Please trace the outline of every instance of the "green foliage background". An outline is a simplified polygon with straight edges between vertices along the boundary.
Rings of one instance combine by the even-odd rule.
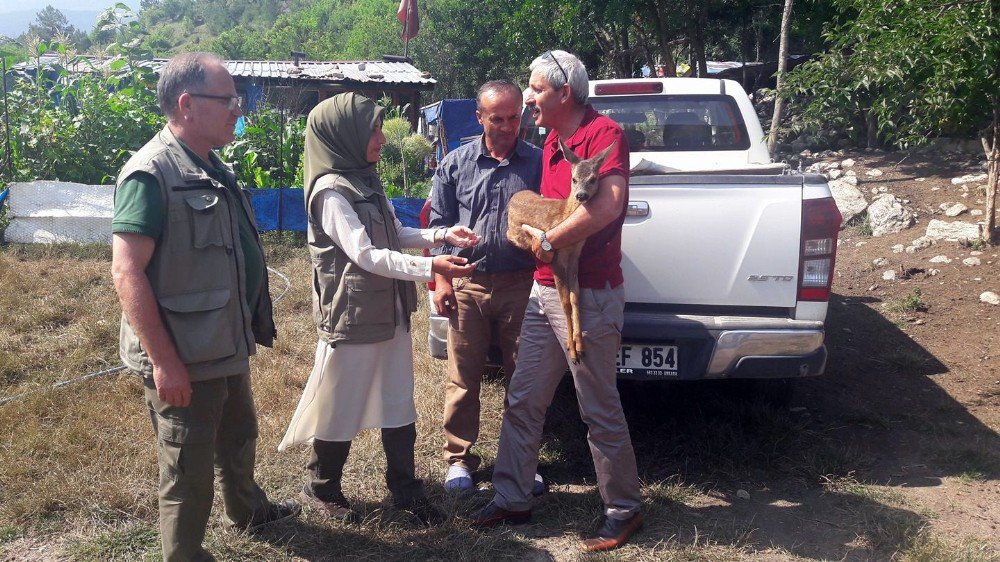
[[[67,43],[122,59],[113,76],[72,77],[62,72],[53,80],[17,85],[9,100],[10,113],[19,117],[12,154],[19,163],[15,170],[3,172],[5,180],[41,176],[87,181],[112,174],[127,150],[135,149],[161,121],[152,108],[151,91],[121,90],[121,79],[144,83],[135,73],[139,59],[195,49],[210,49],[230,59],[287,59],[291,50],[304,50],[311,59],[369,60],[403,52],[395,0],[144,0],[138,16],[121,3],[109,9],[85,41],[72,37],[58,16],[49,9],[36,27],[57,30],[64,49]],[[791,72],[785,92],[803,111],[802,127],[832,129],[862,144],[908,146],[939,135],[980,136],[997,129],[1000,85],[1000,0],[798,0],[792,20],[791,52],[815,55],[812,61]],[[429,71],[438,83],[427,101],[449,97],[471,97],[480,83],[491,78],[511,78],[524,85],[529,60],[550,48],[564,48],[581,56],[594,77],[634,76],[642,66],[669,60],[696,64],[705,58],[737,60],[774,60],[782,6],[769,0],[716,0],[673,2],[665,0],[423,0],[421,4],[421,31],[407,48],[419,68]],[[268,108],[248,118],[247,135],[226,150],[246,184],[264,186],[297,181],[302,123]],[[388,185],[406,192],[420,192],[421,172],[413,169],[401,141],[388,145],[382,171]],[[22,46],[0,45],[5,60],[37,55],[33,42],[21,41]],[[425,147],[409,139],[414,163]],[[51,50],[53,41],[39,44]]]
[[[265,104],[258,107],[256,111],[245,116],[245,127],[243,135],[220,151],[223,160],[232,164],[239,180],[244,186],[263,188],[301,186],[303,182],[302,156],[304,148],[305,117],[284,113]]]
[[[114,176],[133,150],[147,141],[164,123],[157,110],[152,76],[122,60],[122,64],[112,66],[118,69],[110,75],[69,73],[64,65],[56,65],[50,73],[35,77],[25,75],[14,81],[4,109],[17,118],[10,122],[11,153],[7,155],[11,166],[3,171],[5,181],[49,179],[99,184]],[[39,55],[47,52],[48,46],[43,44],[38,47]]]
[[[944,2],[940,0],[836,0],[836,16],[823,34],[830,48],[790,74],[786,96],[794,101],[804,102],[806,125],[837,130],[864,144],[903,146],[919,144],[937,136],[977,137],[986,133],[994,126],[995,113],[1000,107],[1000,1]]]

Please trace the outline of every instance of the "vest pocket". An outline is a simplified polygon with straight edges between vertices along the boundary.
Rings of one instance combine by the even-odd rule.
[[[344,279],[348,291],[346,318],[348,325],[394,324],[395,300],[392,292],[393,280],[385,277],[373,275],[367,276],[356,274],[346,274]]]
[[[233,332],[233,321],[229,314],[227,305],[230,301],[231,293],[229,287],[204,291],[165,296],[158,299],[166,326],[172,336],[180,358],[186,364],[199,363],[233,356],[237,352]]]
[[[192,220],[192,241],[193,247],[198,249],[210,246],[224,246],[222,230],[222,214],[219,195],[212,193],[206,193],[201,195],[185,197],[185,202],[191,210]]]

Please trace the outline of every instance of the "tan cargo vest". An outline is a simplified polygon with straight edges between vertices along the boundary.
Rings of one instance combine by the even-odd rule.
[[[249,372],[249,356],[255,352],[255,342],[270,347],[276,334],[266,274],[256,311],[250,311],[246,303],[246,287],[242,266],[244,258],[239,236],[239,212],[246,211],[256,229],[256,223],[248,198],[242,194],[238,197],[223,185],[212,179],[190,158],[171,131],[166,126],[127,162],[119,174],[116,189],[134,172],[145,172],[154,176],[160,185],[167,216],[146,273],[159,305],[160,315],[181,359],[187,365],[192,382]],[[120,331],[120,356],[127,367],[146,375],[152,375],[152,365],[136,334],[123,313]]]
[[[308,222],[307,235],[313,268],[313,313],[319,337],[331,345],[341,342],[360,343],[373,343],[391,339],[398,324],[396,310],[397,297],[401,300],[405,327],[409,330],[410,316],[416,309],[417,299],[415,282],[396,280],[368,272],[350,260],[344,251],[327,236],[310,211],[317,194],[330,188],[344,197],[351,204],[374,246],[399,251],[401,247],[388,201],[382,193],[378,193],[363,185],[355,185],[346,177],[331,173],[317,180],[312,188],[305,193]]]

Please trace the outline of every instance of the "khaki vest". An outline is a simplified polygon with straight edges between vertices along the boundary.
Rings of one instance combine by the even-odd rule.
[[[270,347],[276,334],[266,274],[257,309],[251,312],[246,303],[246,287],[242,266],[244,258],[239,236],[239,212],[246,212],[255,228],[256,223],[247,195],[236,196],[223,185],[212,179],[187,154],[169,128],[165,127],[132,157],[121,170],[116,188],[135,172],[147,172],[157,179],[165,205],[166,219],[146,272],[159,306],[159,313],[182,361],[187,365],[192,382],[249,372],[249,356],[255,352],[255,342]],[[152,375],[152,365],[135,332],[123,313],[120,331],[120,356],[127,367],[146,375]]]
[[[375,247],[399,251],[401,247],[388,201],[382,193],[376,192],[363,185],[356,185],[342,175],[330,174],[319,179],[305,194],[308,223],[307,235],[313,270],[313,313],[319,337],[331,345],[341,342],[360,343],[373,343],[391,339],[398,324],[396,309],[397,298],[401,300],[405,327],[409,330],[410,314],[416,310],[417,297],[415,282],[396,280],[368,272],[350,260],[344,251],[325,234],[319,222],[310,211],[317,194],[330,188],[347,199]]]

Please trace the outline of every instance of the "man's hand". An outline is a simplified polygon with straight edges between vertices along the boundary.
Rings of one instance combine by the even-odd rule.
[[[531,248],[533,253],[537,259],[545,263],[550,263],[554,257],[554,251],[546,251],[541,249],[541,236],[544,232],[544,231],[526,224],[522,224],[521,229],[532,237]]]
[[[438,255],[433,258],[432,265],[432,272],[443,276],[449,280],[456,277],[465,277],[470,275],[475,268],[475,264],[468,264],[466,258],[450,255]]]
[[[112,241],[112,276],[123,311],[139,338],[153,365],[153,378],[159,399],[177,407],[186,407],[190,405],[191,389],[189,373],[180,358],[160,315],[157,303],[145,271],[155,248],[155,240],[144,235],[125,233],[114,233]]]
[[[176,407],[188,407],[191,402],[192,389],[188,372],[185,365],[179,361],[172,365],[153,364],[153,379],[159,399]]]
[[[456,225],[446,229],[444,236],[445,242],[452,246],[463,248],[468,248],[477,245],[480,240],[479,236],[472,230],[467,227]]]
[[[457,303],[454,292],[454,289],[449,279],[442,275],[435,275],[435,291],[433,297],[433,303],[438,315],[447,316],[452,316],[457,309]]]

